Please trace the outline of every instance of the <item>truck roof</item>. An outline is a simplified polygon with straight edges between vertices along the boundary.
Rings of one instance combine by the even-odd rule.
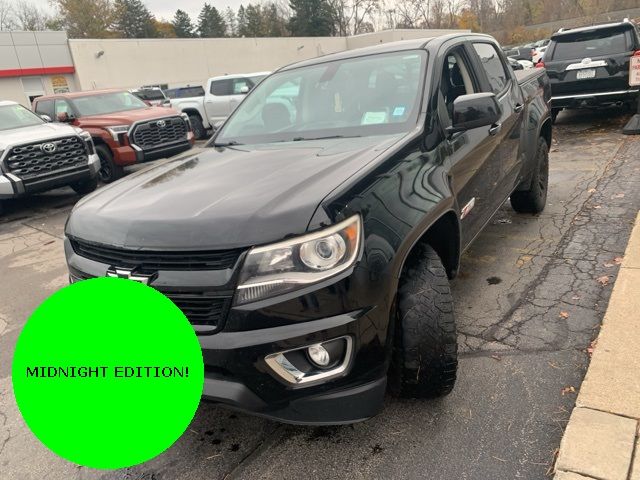
[[[353,58],[370,55],[421,49],[425,49],[430,44],[440,44],[447,40],[459,37],[474,39],[489,39],[495,42],[494,38],[488,35],[465,32],[461,32],[426,38],[414,39],[392,42],[329,54],[322,56],[294,63],[286,66],[277,71],[285,71],[291,69],[338,60]]]
[[[36,101],[53,97],[75,98],[79,97],[86,96],[98,95],[106,93],[124,92],[129,91],[126,89],[104,89],[100,90],[93,90],[73,92],[62,93],[42,96],[37,98]]]
[[[630,28],[634,28],[634,24],[628,20],[624,20],[619,22],[612,22],[589,25],[573,28],[562,28],[556,32],[552,34],[551,39],[567,35],[600,29],[612,28],[614,27],[627,26]]]

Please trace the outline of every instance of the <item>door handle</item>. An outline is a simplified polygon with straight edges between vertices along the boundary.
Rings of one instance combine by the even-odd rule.
[[[516,113],[520,113],[524,109],[524,105],[520,104],[516,104],[514,108],[514,110]]]
[[[496,124],[494,124],[489,130],[489,135],[490,135],[494,136],[500,132],[502,128],[502,124],[500,123]]]

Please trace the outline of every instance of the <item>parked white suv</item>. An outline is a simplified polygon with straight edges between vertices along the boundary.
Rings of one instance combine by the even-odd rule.
[[[171,100],[171,106],[189,116],[194,134],[197,140],[206,138],[208,130],[216,129],[235,109],[247,93],[272,72],[255,72],[257,73],[229,75],[210,78],[207,82],[204,97],[200,96],[184,98],[175,98]]]
[[[0,213],[2,209],[2,201],[69,185],[79,194],[86,194],[96,189],[100,162],[89,134],[78,128],[58,123],[50,123],[21,105],[8,101],[0,101]]]

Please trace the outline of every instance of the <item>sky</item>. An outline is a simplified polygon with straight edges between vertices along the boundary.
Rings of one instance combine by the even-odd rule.
[[[206,0],[143,0],[147,7],[158,19],[163,18],[167,20],[171,19],[177,9],[181,9],[185,11],[195,20]],[[242,4],[246,4],[251,3],[251,0],[207,0],[208,3],[220,10],[224,10],[229,6],[235,10]],[[30,0],[31,3],[49,12],[53,11],[48,0]],[[12,4],[12,0],[8,1]]]

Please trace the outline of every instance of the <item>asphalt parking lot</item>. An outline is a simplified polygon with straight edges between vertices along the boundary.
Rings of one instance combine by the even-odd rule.
[[[29,314],[45,297],[68,283],[61,244],[65,219],[78,197],[67,188],[8,204],[6,215],[0,219],[0,378],[0,479],[103,480],[168,480],[244,478],[326,478],[540,479],[552,474],[555,453],[588,363],[590,343],[597,334],[640,201],[640,138],[623,136],[620,132],[629,115],[607,109],[596,113],[573,112],[560,114],[551,153],[550,195],[546,211],[539,216],[517,215],[506,204],[464,256],[460,276],[453,283],[462,354],[457,386],[451,396],[435,401],[387,400],[384,413],[364,423],[340,427],[304,427],[284,425],[202,404],[189,430],[170,450],[146,464],[117,472],[97,472],[69,464],[44,448],[23,424],[11,392],[10,366],[14,344]],[[144,442],[144,432],[125,432],[121,435],[139,435]]]

